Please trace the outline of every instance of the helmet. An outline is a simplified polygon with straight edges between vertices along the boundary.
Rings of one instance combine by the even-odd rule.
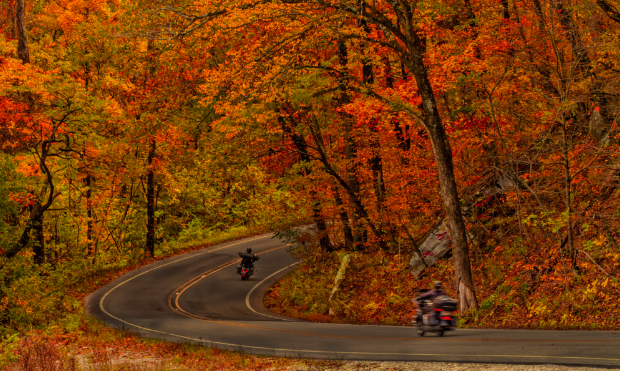
[[[435,289],[439,290],[440,288],[441,290],[442,285],[443,284],[439,281],[435,281],[434,284]]]
[[[247,250],[246,250],[249,255],[252,251],[252,249],[251,248],[247,248]]]

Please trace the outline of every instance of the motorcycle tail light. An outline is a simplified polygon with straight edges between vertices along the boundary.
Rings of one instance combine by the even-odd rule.
[[[442,317],[439,319],[444,320],[451,320],[451,317],[449,316],[444,316],[446,317]]]
[[[434,311],[442,311],[442,309],[439,309],[435,308]]]

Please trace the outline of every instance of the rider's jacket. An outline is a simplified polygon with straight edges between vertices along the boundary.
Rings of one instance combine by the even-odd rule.
[[[442,289],[434,289],[421,294],[420,297],[421,299],[432,300],[436,297],[444,295],[447,295],[446,291],[445,291]]]
[[[252,267],[254,262],[258,260],[260,258],[254,254],[250,254],[242,252],[238,253],[242,260],[241,264],[248,267]]]

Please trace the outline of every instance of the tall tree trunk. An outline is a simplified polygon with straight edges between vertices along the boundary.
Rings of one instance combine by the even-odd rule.
[[[310,197],[312,204],[313,219],[317,228],[319,236],[319,244],[324,251],[333,251],[334,249],[328,234],[327,227],[320,203],[315,191],[311,191]],[[300,154],[301,161],[309,167],[311,160],[308,150],[308,146],[304,137],[294,132],[292,127],[293,125],[289,125],[284,117],[279,116],[279,121],[281,125],[283,132],[290,137],[297,150]],[[304,166],[303,175],[306,176],[310,175],[311,171],[307,166]]]
[[[355,214],[359,216],[359,219],[364,220],[367,225],[371,230],[373,234],[377,237],[380,248],[385,250],[386,248],[384,238],[384,234],[380,229],[376,227],[369,215],[359,196],[359,189],[357,192],[352,189],[350,183],[348,182],[334,169],[329,161],[328,157],[320,143],[318,143],[316,148],[319,155],[319,160],[323,165],[325,171],[333,177],[347,193],[353,205]],[[313,132],[313,135],[316,140],[317,134]],[[353,228],[354,235],[355,237],[355,231]],[[356,249],[359,246],[355,246]]]
[[[377,209],[380,215],[382,215],[384,210],[384,205],[386,190],[385,184],[383,180],[383,174],[382,159],[379,154],[375,153],[371,159],[371,166],[373,173],[374,183],[374,187],[376,195],[377,203]],[[378,141],[373,144],[373,149],[376,153],[378,150]]]
[[[373,65],[368,57],[365,57],[366,53],[363,49],[366,45],[363,41],[360,45],[362,49],[360,51],[362,56],[362,78],[364,84],[373,84],[374,80]],[[370,29],[366,20],[364,17],[360,17],[358,21],[358,25],[363,29],[366,34],[370,33]],[[366,6],[364,0],[359,0],[360,8],[364,8]]]
[[[355,141],[353,137],[353,128],[350,120],[345,120],[345,159],[348,164],[347,169],[347,178],[346,176],[350,196],[353,195],[357,198],[359,198],[360,190],[360,185],[359,180],[357,177],[357,150]],[[354,240],[355,249],[359,249],[364,241],[362,230],[364,229],[360,227],[360,216],[358,211],[354,210],[351,216],[351,222]]]
[[[574,244],[573,237],[572,218],[573,220],[572,194],[571,196],[572,190],[571,184],[572,182],[572,178],[570,174],[570,168],[568,144],[567,131],[566,125],[567,125],[566,121],[563,116],[561,126],[562,124],[563,163],[565,179],[565,204],[567,216],[566,226],[567,224],[567,238],[568,248],[565,254],[570,258],[573,271],[577,271],[576,256],[576,250]]]
[[[96,259],[96,253],[93,240],[93,228],[92,195],[92,178],[91,174],[87,174],[85,178],[86,192],[86,198],[87,220],[87,255],[93,257],[93,261],[97,260]]]
[[[503,10],[502,15],[504,20],[508,20],[510,19],[510,15],[509,4],[508,0],[501,0],[501,2]]]
[[[156,217],[155,216],[156,206],[155,179],[155,175],[153,167],[153,161],[156,155],[156,143],[155,139],[152,135],[149,140],[149,146],[147,158],[147,187],[146,191],[147,211],[147,217],[145,255],[153,257],[155,256]],[[154,53],[156,49],[154,38],[149,38],[147,42],[147,50],[150,54],[148,58],[150,65],[148,70],[150,76],[155,76],[155,60]]]
[[[312,204],[313,217],[319,236],[319,243],[322,249],[329,252],[334,251],[334,249],[328,234],[326,221],[323,215],[321,205],[315,192],[313,191],[310,198],[314,200]]]
[[[380,144],[376,137],[371,138],[371,145],[373,153],[370,163],[373,175],[373,184],[376,200],[378,219],[378,227],[382,233],[391,231],[389,224],[389,219],[386,223],[385,215],[386,189],[383,177],[384,174],[383,169],[383,162],[380,153]],[[393,244],[394,243],[392,234],[390,232],[390,238]],[[383,247],[387,248],[388,246],[384,244]],[[372,131],[376,133],[376,129]]]
[[[343,231],[345,243],[345,248],[348,250],[353,250],[354,244],[354,238],[348,214],[345,209],[343,201],[340,195],[340,192],[337,186],[334,186],[333,189],[336,205],[338,206],[340,218],[343,226]]]
[[[434,94],[423,59],[425,47],[410,21],[406,29],[408,42],[410,69],[413,73],[417,84],[419,93],[422,99],[425,116],[425,126],[430,138],[438,170],[441,197],[447,217],[448,225],[450,232],[454,262],[455,287],[461,311],[478,307],[473,280],[465,224],[462,213],[454,173],[451,148],[438,111]]]
[[[25,5],[24,0],[16,0],[15,8],[16,12],[16,24],[18,40],[18,49],[17,47],[18,56],[23,64],[30,63],[29,51],[27,38],[27,34],[25,26]]]
[[[578,67],[578,71],[582,74],[581,78],[593,76],[590,68],[591,62],[586,50],[586,48],[576,27],[572,10],[565,4],[565,0],[557,0],[552,2],[559,15],[562,26],[569,37],[571,44],[574,64]]]
[[[356,198],[359,194],[360,186],[356,171],[357,165],[357,150],[355,141],[353,137],[353,129],[351,119],[346,115],[342,115],[345,128],[344,139],[345,146],[344,151],[345,158],[348,163],[346,181],[349,195],[354,194]],[[354,248],[358,248],[364,239],[359,224],[360,214],[354,209],[351,218],[350,226],[352,227],[353,239]],[[340,70],[341,68],[343,76],[347,76],[348,53],[346,45],[343,40],[339,40],[338,45]],[[340,93],[339,104],[344,105],[350,103],[351,101],[348,91],[348,84],[346,79],[342,79],[340,83]],[[366,67],[363,67],[363,75],[365,76],[373,72]]]
[[[339,65],[341,72],[341,77],[339,81],[340,96],[337,102],[341,105],[349,103],[350,99],[348,92],[348,84],[347,79],[343,76],[347,76],[348,52],[345,41],[342,39],[338,39],[338,47]],[[336,196],[336,201],[340,211],[340,215],[343,226],[343,231],[346,249],[355,250],[355,236],[351,224],[355,225],[355,220],[349,216],[344,206],[344,203],[336,186],[334,192]],[[345,152],[348,151],[346,142],[345,144]],[[348,118],[344,117],[342,118],[345,120]]]
[[[373,182],[377,205],[377,210],[379,217],[378,226],[379,230],[383,232],[384,228],[383,224],[384,208],[384,197],[386,193],[385,186],[383,180],[383,174],[382,159],[380,153],[380,144],[376,137],[378,130],[373,118],[369,124],[371,131],[374,135],[371,139],[371,145],[373,153],[370,164],[373,174]],[[362,82],[366,85],[372,85],[374,81],[373,65],[368,58],[363,58],[362,63]],[[367,34],[371,31],[363,17],[357,22]],[[393,87],[393,82],[388,71],[386,84]],[[389,68],[389,60],[386,56],[386,68]],[[388,245],[382,244],[383,248]],[[360,3],[365,4],[362,0]],[[365,54],[363,50],[361,54]],[[359,185],[357,190],[359,193]],[[363,42],[361,47],[364,47]]]
[[[519,26],[520,35],[523,42],[526,46],[525,50],[536,71],[543,76],[543,81],[542,85],[545,91],[554,96],[559,96],[560,94],[557,86],[553,83],[552,72],[549,67],[548,61],[542,61],[536,57],[537,53],[535,49],[531,44],[526,35],[530,30],[522,25],[524,24],[517,19],[517,22]],[[546,24],[541,4],[539,0],[533,0],[534,8],[534,12],[538,17],[538,27],[541,31],[546,29]],[[515,6],[515,12],[518,16],[517,8]]]
[[[35,264],[43,264],[45,261],[45,247],[44,228],[43,224],[44,218],[44,212],[39,212],[35,214],[33,221],[32,230],[34,234],[33,248],[34,256],[34,260]],[[34,209],[41,210],[41,205],[37,200],[37,204],[36,204]]]
[[[156,143],[154,138],[150,138],[150,142],[147,160],[148,167],[147,174],[147,190],[146,194],[147,208],[147,230],[146,239],[145,254],[152,257],[155,256],[155,233],[156,229],[155,208],[155,175],[152,167],[156,152]]]
[[[585,79],[596,79],[596,74],[592,68],[592,62],[589,57],[587,49],[577,28],[572,10],[565,2],[567,0],[555,0],[553,4],[559,15],[562,26],[569,37],[571,43],[572,57],[571,65],[576,65],[577,69],[580,73],[576,80],[580,81]],[[595,86],[590,93],[594,105],[598,107],[601,116],[604,120],[603,126],[608,128],[615,118],[610,112],[609,106],[610,102],[606,95],[602,94],[599,90],[600,86],[605,84],[606,82],[599,83],[595,81]],[[591,111],[591,107],[585,104],[579,104],[578,106],[583,117],[587,117]]]
[[[34,259],[36,263],[41,263],[45,261],[45,247],[43,229],[43,215],[49,208],[52,204],[55,196],[55,188],[52,173],[49,169],[46,161],[48,157],[51,145],[58,142],[55,138],[55,129],[50,139],[42,141],[40,152],[35,150],[39,160],[39,167],[41,171],[46,177],[45,184],[45,188],[47,192],[47,197],[44,204],[38,199],[30,210],[29,219],[17,243],[3,254],[5,257],[10,258],[14,256],[26,246],[30,240],[31,233],[34,229],[36,242],[33,248],[35,255]]]
[[[611,4],[606,0],[596,0],[596,2],[603,11],[607,14],[609,18],[618,23],[620,23],[620,11]]]

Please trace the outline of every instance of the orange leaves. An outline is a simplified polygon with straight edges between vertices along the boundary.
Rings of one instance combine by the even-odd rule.
[[[51,3],[47,5],[44,12],[37,14],[38,26],[34,31],[37,32],[46,31],[42,27],[49,28],[61,29],[65,34],[70,35],[75,28],[79,27],[85,23],[90,21],[89,16],[92,14],[106,14],[113,17],[113,7],[119,6],[116,0],[111,2],[99,0],[62,0]]]

